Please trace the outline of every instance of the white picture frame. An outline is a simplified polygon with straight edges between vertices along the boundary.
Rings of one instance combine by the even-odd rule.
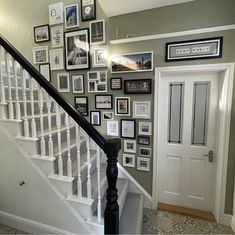
[[[88,93],[96,93],[103,92],[101,93],[107,92],[107,71],[89,71],[91,72],[87,72],[88,89]]]
[[[50,50],[50,62],[52,72],[54,70],[63,70],[64,68],[64,51],[61,47],[60,49],[56,49]]]
[[[40,64],[47,63],[49,62],[48,53],[48,46],[42,46],[40,47],[33,47],[33,63],[36,64]]]
[[[144,157],[151,157],[151,148],[139,147],[139,154],[138,152],[139,156]]]
[[[72,92],[75,94],[83,94],[85,92],[84,89],[84,75],[82,74],[75,74],[71,76],[72,80],[71,78],[72,82]]]
[[[107,121],[107,135],[110,136],[119,136],[119,122],[117,121]]]
[[[130,116],[130,97],[115,97],[115,115],[118,116]]]
[[[142,135],[146,135],[150,136],[152,133],[152,122],[139,122],[139,134]]]
[[[72,29],[78,27],[79,27],[79,17],[78,8],[78,4],[73,4],[71,5],[65,6],[64,9],[64,15],[65,29]]]
[[[49,21],[50,25],[62,24],[63,22],[63,2],[58,2],[60,3],[57,3],[49,5]]]
[[[113,120],[114,118],[114,112],[103,112],[103,120]]]
[[[123,154],[123,166],[128,167],[130,167],[134,168],[135,166],[135,155],[127,154]]]
[[[148,158],[138,157],[137,160],[137,169],[143,171],[150,171],[150,158]]]
[[[131,153],[136,153],[136,140],[124,140],[124,152]]]
[[[99,67],[108,67],[108,46],[106,45],[102,45],[104,46],[94,47],[91,49],[92,54],[92,58],[93,66],[94,68]]]
[[[57,73],[57,83],[58,91],[61,92],[70,92],[70,86],[69,77],[69,73]]]
[[[105,20],[104,19],[102,20],[98,20],[90,22],[90,43],[91,45],[95,45],[104,44],[106,40],[105,22]]]
[[[51,81],[51,77],[50,64],[48,63],[44,64],[39,64],[39,71],[49,82]]]
[[[133,118],[142,119],[150,119],[151,117],[151,102],[149,101],[133,101]]]
[[[63,30],[63,26],[54,26],[56,27],[51,27],[51,44],[52,48],[63,47],[64,43]]]

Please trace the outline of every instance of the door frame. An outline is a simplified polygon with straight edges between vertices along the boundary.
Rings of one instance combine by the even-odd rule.
[[[230,129],[231,109],[232,103],[233,87],[234,73],[235,63],[220,63],[218,64],[211,64],[195,65],[179,66],[163,67],[155,68],[155,91],[154,100],[158,99],[157,102],[154,102],[154,135],[153,164],[153,183],[152,187],[153,201],[153,208],[157,209],[158,197],[158,173],[159,175],[158,162],[160,157],[159,150],[160,142],[159,144],[160,129],[160,125],[159,121],[158,114],[160,110],[158,110],[159,104],[161,97],[159,97],[159,86],[164,75],[175,73],[192,72],[219,72],[219,101],[217,133],[218,133],[216,150],[215,153],[217,157],[218,161],[215,162],[215,171],[214,173],[215,177],[214,181],[212,211],[215,217],[217,222],[223,223],[224,219],[225,199],[227,175],[228,154],[229,144]]]

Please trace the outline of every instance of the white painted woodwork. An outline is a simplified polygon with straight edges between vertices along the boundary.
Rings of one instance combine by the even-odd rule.
[[[53,146],[52,133],[51,118],[51,98],[49,94],[47,94],[47,106],[48,120],[49,136],[48,144],[49,156],[52,157],[53,157]]]
[[[100,175],[101,159],[101,150],[99,146],[97,144],[97,151],[96,149],[97,153],[97,182],[98,196],[97,201],[98,199],[97,204],[97,210],[98,222],[101,222],[101,180]]]
[[[26,71],[24,70],[23,69],[21,65],[21,73],[23,89],[23,102],[24,118],[24,135],[27,139],[29,136],[29,125],[28,120],[27,107],[27,103],[26,88],[27,90],[26,86],[27,82],[26,81]]]
[[[29,80],[30,92],[30,96],[31,112],[31,117],[32,115],[31,121],[32,137],[35,138],[37,137],[36,128],[35,116],[34,107],[34,90],[33,79],[29,74]]]
[[[4,48],[0,46],[0,99],[1,103],[6,103],[5,90],[3,80],[3,73],[2,68],[3,66],[2,65],[4,61],[5,63],[4,58]]]
[[[91,168],[90,153],[90,138],[87,134],[86,136],[86,140],[87,156],[87,198],[90,199],[91,199],[91,179],[90,172]]]
[[[15,88],[15,105],[16,119],[19,120],[21,119],[21,113],[19,100],[18,87],[19,89],[18,84],[18,76],[17,72],[18,66],[18,62],[15,60],[13,63],[14,70],[14,74]]]
[[[46,147],[44,133],[44,126],[43,109],[44,104],[43,99],[43,89],[38,83],[39,98],[38,96],[39,102],[39,106],[40,122],[40,127],[41,135],[40,142],[41,156],[45,156],[46,154]]]
[[[69,177],[72,177],[72,163],[71,158],[70,143],[71,143],[70,136],[70,117],[66,112],[66,121],[67,137],[67,172]]]

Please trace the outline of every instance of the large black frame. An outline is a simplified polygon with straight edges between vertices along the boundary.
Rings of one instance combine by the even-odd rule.
[[[92,0],[94,1],[93,7],[94,5],[94,14],[91,18],[91,16],[87,17],[84,18],[83,11],[86,11],[86,9],[84,5],[83,4],[83,0],[81,0],[81,21],[87,21],[96,19],[96,0]],[[91,6],[86,6],[89,7],[91,8]]]
[[[124,94],[151,94],[152,90],[152,79],[137,79],[133,80],[134,79],[130,80],[124,80]],[[146,84],[148,86],[145,88]]]

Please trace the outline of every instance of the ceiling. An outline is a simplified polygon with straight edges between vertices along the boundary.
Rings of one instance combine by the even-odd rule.
[[[100,4],[102,7],[107,16],[110,17],[129,13],[146,10],[161,7],[170,5],[183,3],[187,2],[196,1],[194,0],[99,0]]]

